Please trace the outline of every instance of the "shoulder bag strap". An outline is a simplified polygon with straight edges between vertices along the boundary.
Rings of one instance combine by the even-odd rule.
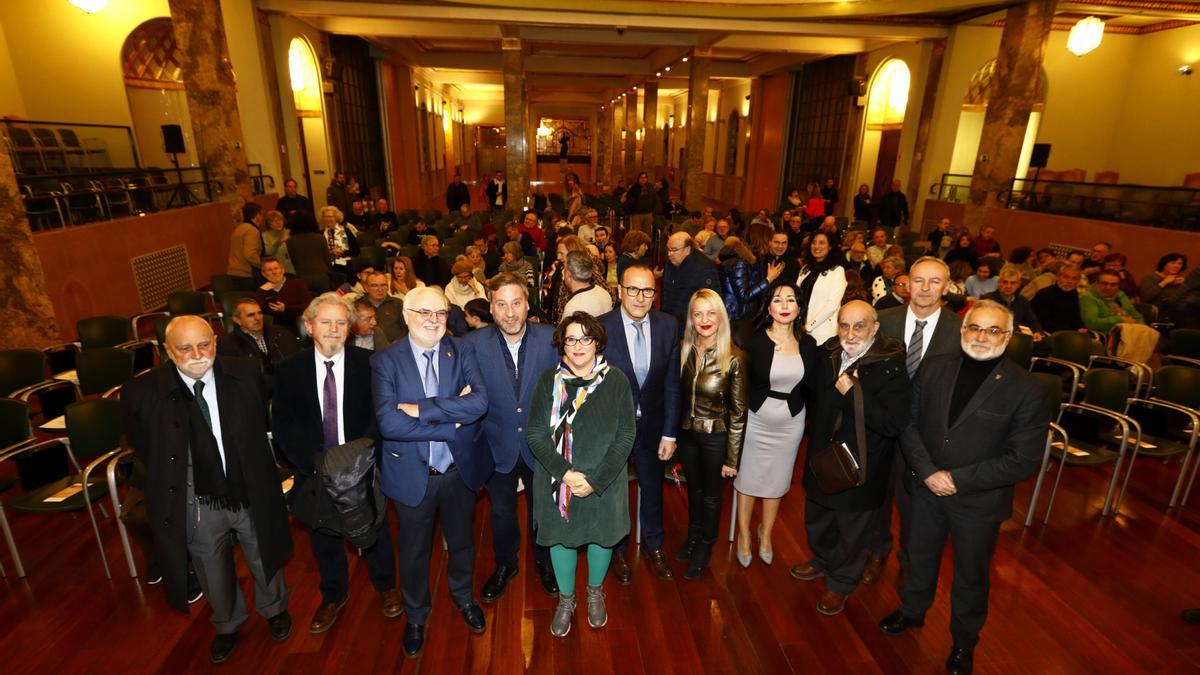
[[[855,429],[857,445],[859,468],[864,481],[866,476],[867,466],[867,450],[865,426],[864,400],[861,383],[857,377],[852,376],[853,385],[853,401],[855,421]]]

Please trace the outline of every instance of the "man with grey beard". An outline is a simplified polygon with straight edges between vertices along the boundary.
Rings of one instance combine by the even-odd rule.
[[[281,569],[292,551],[289,523],[275,461],[267,437],[267,388],[256,361],[217,355],[217,338],[208,322],[196,316],[180,316],[168,323],[164,343],[170,360],[123,386],[121,401],[128,441],[147,466],[146,509],[151,526],[155,552],[165,580],[168,604],[186,612],[186,568],[189,555],[218,631],[209,651],[214,664],[227,660],[235,647],[236,632],[249,616],[232,555],[234,533],[254,581],[256,609],[267,621],[271,636],[279,642],[289,637],[292,623],[287,607],[289,592]]]
[[[950,628],[954,644],[946,667],[950,673],[971,673],[973,666],[973,651],[987,616],[990,568],[1001,524],[1011,516],[1014,485],[1032,476],[1039,466],[1053,405],[1049,392],[1004,353],[1013,332],[1013,315],[1005,306],[990,300],[980,300],[967,312],[960,330],[961,353],[927,357],[914,378],[912,419],[901,437],[901,448],[910,468],[905,487],[912,497],[909,539],[909,570],[900,594],[901,607],[880,622],[881,631],[894,635],[924,624],[924,615],[935,599],[940,561],[947,537],[951,538],[954,561]]]

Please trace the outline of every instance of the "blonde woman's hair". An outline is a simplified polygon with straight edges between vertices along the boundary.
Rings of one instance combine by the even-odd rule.
[[[318,213],[318,219],[323,218],[326,213],[329,212],[333,215],[336,223],[341,224],[344,222],[344,215],[341,210],[334,206],[325,206],[320,209]]]
[[[681,368],[691,361],[696,349],[695,345],[699,337],[692,317],[694,305],[699,301],[705,301],[715,309],[719,317],[715,348],[717,361],[723,371],[728,369],[732,356],[732,342],[731,329],[726,309],[720,295],[711,289],[704,288],[695,292],[689,301],[681,353]]]

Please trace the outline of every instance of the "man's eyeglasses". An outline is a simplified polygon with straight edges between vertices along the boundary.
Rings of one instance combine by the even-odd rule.
[[[677,247],[668,247],[667,249],[668,253],[676,253],[684,250],[690,247],[687,245]]]
[[[982,327],[975,324],[967,324],[964,328],[968,334],[976,334],[985,335],[991,338],[996,338],[1012,332],[1008,330],[1004,330],[997,326],[986,327]]]
[[[592,336],[575,337],[566,337],[563,341],[566,346],[572,347],[577,345],[590,346],[596,342],[596,338]]]
[[[622,285],[621,288],[627,293],[634,297],[642,297],[646,299],[653,299],[656,294],[656,288],[643,288],[627,286]]]
[[[405,308],[405,311],[413,312],[419,315],[423,321],[431,321],[435,320],[439,322],[446,322],[449,312],[446,310],[442,310],[414,309]]]

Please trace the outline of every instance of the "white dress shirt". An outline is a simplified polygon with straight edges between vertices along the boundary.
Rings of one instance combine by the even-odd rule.
[[[221,429],[221,422],[220,411],[218,403],[214,371],[212,367],[198,380],[204,383],[202,394],[209,411],[213,435],[216,441],[224,470],[226,465],[225,454]],[[194,384],[197,380],[176,368],[182,380],[194,394]]]
[[[922,321],[926,322],[922,333],[921,358],[923,359],[928,349],[942,311],[942,307],[940,307]],[[917,317],[913,313],[911,306],[909,306],[906,311],[904,334],[904,344],[906,350],[916,326]]]
[[[340,351],[332,357],[327,358],[314,348],[313,352],[315,361],[316,375],[316,386],[318,401],[318,409],[324,413],[324,386],[327,370],[325,361],[333,361],[332,368],[338,399],[336,407],[337,413],[338,445],[346,443],[343,406],[345,390],[345,349]]]

